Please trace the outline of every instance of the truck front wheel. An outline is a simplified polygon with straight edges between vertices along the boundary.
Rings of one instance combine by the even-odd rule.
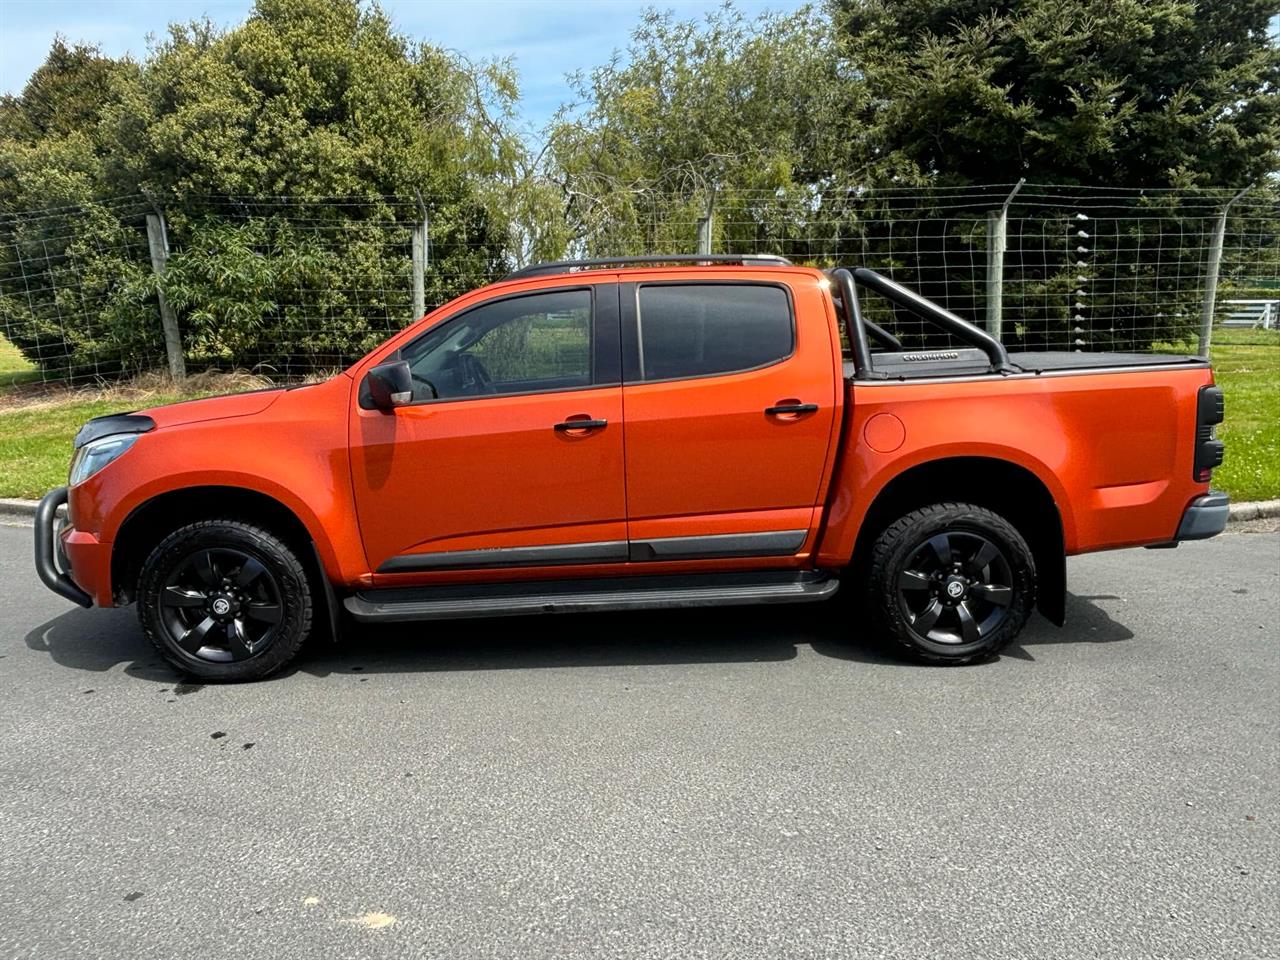
[[[297,654],[310,632],[313,604],[306,570],[291,547],[265,529],[235,520],[210,520],[189,524],[166,537],[151,553],[142,567],[138,593],[139,618],[145,634],[165,659],[185,675],[207,681],[239,681],[261,679],[280,669]]]
[[[993,657],[1020,633],[1034,604],[1036,574],[1032,551],[1018,530],[995,512],[971,504],[941,503],[914,510],[887,527],[875,541],[871,558],[869,607],[882,631],[917,659],[940,664],[966,664]]]

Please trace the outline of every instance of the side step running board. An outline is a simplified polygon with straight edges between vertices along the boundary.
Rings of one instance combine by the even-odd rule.
[[[825,574],[788,572],[704,575],[677,577],[630,577],[593,580],[505,583],[463,587],[455,586],[366,590],[345,599],[344,605],[355,620],[362,622],[394,622],[557,613],[635,610],[821,601],[838,590],[838,579]]]

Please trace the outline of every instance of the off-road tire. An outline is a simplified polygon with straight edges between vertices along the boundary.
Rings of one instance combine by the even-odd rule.
[[[311,632],[314,608],[311,585],[305,568],[294,549],[265,528],[232,519],[199,520],[173,532],[156,546],[142,566],[138,586],[138,615],[144,633],[164,659],[183,675],[206,682],[235,682],[263,679],[280,670],[297,655]],[[236,575],[235,558],[246,557],[262,566],[250,568],[256,577],[244,593],[237,592],[237,584],[232,583],[233,604],[243,600],[243,624],[259,620],[263,611],[280,618],[266,629],[260,651],[236,643],[243,658],[219,662],[208,658],[220,652],[214,647],[202,647],[205,656],[182,649],[175,636],[183,625],[177,617],[214,619],[211,599],[204,606],[194,605],[191,610],[176,610],[171,600],[162,607],[161,596],[192,560],[205,554],[213,555],[215,570],[221,557],[220,584]],[[235,623],[215,620],[208,632],[225,631],[229,638]],[[193,603],[204,581],[190,592]],[[228,657],[233,657],[232,644],[226,643]],[[277,601],[272,611],[271,597]]]
[[[996,512],[971,504],[948,502],[913,510],[888,526],[876,539],[871,553],[866,606],[878,631],[910,657],[933,664],[964,665],[993,658],[1020,634],[1035,602],[1036,572],[1032,551],[1019,531]],[[962,568],[965,544],[978,546],[973,560],[986,556],[984,542],[993,546],[1000,556],[982,567],[989,579],[1003,579],[1009,584],[982,583],[983,575],[967,568],[956,570],[954,560],[960,556]],[[948,633],[953,638],[941,643],[922,634],[921,628],[935,602],[943,611],[930,622],[936,634]],[[936,538],[947,538],[953,562],[952,568],[938,561],[939,551],[931,546]],[[972,641],[965,632],[966,620],[981,630],[973,610],[993,622]],[[928,571],[928,587],[921,588],[920,567],[928,567],[933,561],[939,569]],[[950,589],[964,591],[959,598],[947,595],[953,580],[960,584]],[[988,597],[1008,598],[1008,604],[997,604]],[[954,622],[954,631],[943,628]],[[961,618],[960,605],[968,612]]]

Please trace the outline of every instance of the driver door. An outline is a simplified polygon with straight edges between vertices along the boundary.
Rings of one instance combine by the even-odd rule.
[[[625,561],[627,556],[617,291],[615,283],[534,291],[485,301],[437,324],[398,351],[413,372],[413,402],[386,413],[357,403],[351,419],[350,448],[357,512],[368,560],[379,581],[401,583],[431,580],[455,571],[555,567]]]

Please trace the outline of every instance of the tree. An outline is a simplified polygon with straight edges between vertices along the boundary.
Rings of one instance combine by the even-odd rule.
[[[177,25],[137,63],[59,40],[19,97],[0,97],[0,330],[50,371],[105,374],[156,362],[160,333],[141,217],[158,203],[167,213],[174,253],[164,283],[194,364],[260,362],[289,371],[340,364],[409,319],[409,225],[427,214],[432,224],[427,300],[436,304],[514,265],[576,252],[602,254],[693,250],[698,222],[714,202],[714,247],[723,252],[780,252],[810,261],[891,265],[897,277],[980,321],[984,299],[972,265],[982,263],[987,206],[999,207],[1007,186],[948,207],[944,189],[1012,181],[1208,191],[1194,206],[1154,190],[1139,220],[1111,211],[1086,246],[1078,224],[1024,190],[1009,232],[1022,272],[1006,297],[1012,338],[1028,345],[1071,342],[1083,322],[1094,346],[1178,338],[1196,315],[1181,278],[1198,274],[1219,189],[1267,179],[1280,162],[1280,51],[1266,29],[1273,2],[1239,0],[825,0],[826,6],[749,20],[729,4],[698,22],[652,12],[641,17],[626,53],[575,79],[576,100],[555,118],[538,153],[516,134],[519,95],[509,64],[480,64],[399,34],[376,4],[357,0],[257,0],[246,22],[224,32],[205,22]],[[1124,294],[1109,301],[1081,286],[1077,246],[1088,247],[1088,269]],[[1161,249],[1159,266],[1129,255],[1139,245]]]
[[[68,45],[64,37],[56,36],[44,63],[31,75],[20,96],[0,96],[0,140],[10,143],[32,144],[45,139],[66,137],[81,134],[96,124],[101,107],[104,90],[109,89],[115,77],[127,69],[127,63],[104,57],[97,46],[81,44]]]
[[[164,281],[169,299],[180,311],[187,351],[196,363],[265,362],[274,368],[341,364],[408,320],[408,225],[422,218],[414,196],[421,195],[431,220],[433,263],[428,301],[441,302],[506,266],[509,225],[488,184],[515,164],[524,151],[509,122],[517,94],[509,69],[477,64],[397,33],[381,9],[352,0],[258,0],[246,22],[224,33],[207,22],[175,25],[141,63],[108,61],[91,49],[56,46],[23,95],[0,104],[0,204],[12,211],[59,203],[77,205],[42,236],[27,220],[10,225],[26,265],[110,275],[87,261],[101,249],[107,218],[101,205],[108,196],[146,196],[120,215],[127,235],[140,242],[140,217],[152,203],[164,207],[175,251]],[[35,359],[63,356],[71,369],[125,367],[153,353],[155,324],[136,319],[154,310],[154,282],[140,260],[117,256],[119,281],[76,310],[89,323],[70,323],[52,282],[34,284],[40,296],[7,296],[0,310],[6,333]],[[386,291],[361,297],[352,291]]]
[[[29,359],[54,372],[113,372],[119,368],[120,351],[113,346],[107,318],[120,291],[134,287],[143,276],[136,257],[137,235],[122,227],[104,177],[103,153],[97,127],[102,108],[133,65],[102,56],[97,46],[68,45],[60,36],[19,95],[0,98],[0,283],[0,331],[20,347]],[[146,336],[136,329],[131,339],[136,342]]]
[[[907,0],[832,0],[830,8],[844,62],[866,85],[868,95],[856,117],[865,131],[868,150],[904,178],[928,185],[1015,183],[1161,188],[1240,187],[1266,178],[1280,164],[1280,51],[1267,29],[1275,4],[1258,0]],[[1141,347],[1187,336],[1199,311],[1178,279],[1201,271],[1214,200],[1199,201],[1189,210],[1174,197],[1154,192],[1140,210],[1097,210],[1087,244],[1074,240],[1080,227],[1025,192],[1010,229],[1010,246],[1020,249],[1020,270],[1005,306],[1019,319],[1011,338],[1033,344]],[[947,232],[940,229],[920,238],[914,266],[926,293],[950,292],[980,320],[983,298],[973,279],[948,274],[942,252],[958,232],[983,240],[980,209]],[[1160,250],[1161,263],[1139,261],[1136,251]],[[1087,249],[1085,279],[1072,249]],[[1112,281],[1092,287],[1089,276]]]
[[[1242,186],[1276,169],[1280,152],[1280,49],[1267,31],[1276,6],[1268,0],[833,0],[831,7],[842,55],[865,81],[870,95],[860,116],[875,151],[904,159],[928,176],[955,183],[1011,182],[1025,176],[1030,182],[1124,186]]]
[[[776,211],[809,199],[810,190],[848,167],[850,135],[836,122],[841,80],[829,30],[815,11],[807,8],[789,16],[765,16],[751,23],[729,4],[699,23],[648,10],[636,27],[625,58],[617,57],[574,82],[579,103],[566,109],[551,129],[553,175],[564,185],[568,214],[580,242],[597,253],[693,248],[695,224],[712,196],[723,215],[717,218],[717,242],[741,245],[782,239],[787,232],[788,212],[779,223]]]

